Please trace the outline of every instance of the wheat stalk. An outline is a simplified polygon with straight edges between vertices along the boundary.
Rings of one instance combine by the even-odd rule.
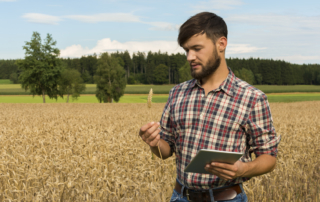
[[[152,98],[153,92],[152,87],[149,92],[148,96],[147,107],[148,105],[151,121],[152,119],[151,108],[152,102]],[[160,148],[160,141],[158,145],[157,144],[158,150],[161,158],[162,160],[162,156]],[[153,158],[153,154],[152,152],[152,156]]]

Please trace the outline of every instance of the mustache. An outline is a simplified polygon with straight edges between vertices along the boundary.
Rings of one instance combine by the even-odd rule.
[[[203,65],[200,63],[190,63],[191,66],[198,65]]]

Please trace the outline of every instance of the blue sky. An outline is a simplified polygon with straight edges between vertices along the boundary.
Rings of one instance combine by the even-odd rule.
[[[184,52],[177,44],[177,38],[179,26],[190,17],[198,12],[207,11],[216,13],[226,20],[229,31],[226,57],[248,58],[252,57],[256,58],[279,59],[294,63],[320,63],[320,1],[272,0],[264,1],[260,0],[170,0],[155,1],[139,0],[93,0],[89,1],[81,0],[70,0],[66,1],[56,0],[0,0],[0,59],[9,59],[24,58],[24,52],[22,48],[26,41],[30,41],[33,31],[39,32],[44,40],[47,33],[51,34],[61,52],[61,57],[79,57],[90,54],[119,50],[127,50],[131,53],[138,51],[158,51],[171,53]]]

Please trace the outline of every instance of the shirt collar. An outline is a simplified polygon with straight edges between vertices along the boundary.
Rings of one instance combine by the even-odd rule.
[[[234,89],[236,84],[235,82],[236,78],[234,74],[228,66],[228,68],[229,72],[227,77],[215,91],[219,91],[221,90],[223,91],[230,96],[234,96],[235,94],[235,89]],[[189,87],[192,88],[196,86],[201,87],[200,81],[196,79],[193,79],[190,84]]]

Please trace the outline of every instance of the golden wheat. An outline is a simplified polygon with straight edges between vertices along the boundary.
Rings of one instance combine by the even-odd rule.
[[[148,97],[147,104],[148,108],[151,108],[152,100],[152,98],[153,92],[152,87],[149,92]]]
[[[150,113],[150,117],[152,117],[151,108],[152,102],[152,98],[153,92],[152,87],[149,92],[147,101],[147,105],[150,110],[149,109]],[[158,145],[157,145],[161,160],[162,158],[163,160],[162,155],[160,148],[160,143],[159,141]],[[153,158],[153,152],[152,154],[152,160]]]
[[[155,161],[150,158],[150,149],[136,133],[145,122],[145,115],[148,111],[144,104],[72,104],[0,104],[0,201],[149,201],[169,201],[174,186],[176,175],[175,156],[163,161],[157,157]],[[319,125],[320,102],[302,102],[298,103],[272,103],[271,108],[276,130],[282,137],[279,149],[277,166],[273,172],[265,175],[253,178],[244,184],[249,201],[320,201],[320,144]],[[160,120],[164,104],[158,104],[152,103],[153,115],[151,120]]]

